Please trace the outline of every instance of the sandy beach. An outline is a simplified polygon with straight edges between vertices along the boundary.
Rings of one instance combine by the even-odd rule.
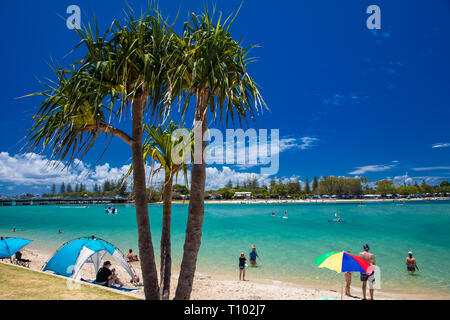
[[[353,297],[347,297],[341,294],[341,288],[337,288],[313,287],[309,285],[270,280],[261,280],[255,281],[250,278],[248,281],[240,281],[224,276],[211,275],[197,272],[191,297],[192,300],[278,300],[357,300],[361,299],[361,291],[359,277],[353,276],[351,291]],[[422,299],[449,299],[440,295],[399,293],[395,293],[377,290],[375,293],[375,298],[381,300],[399,300]],[[47,252],[28,247],[22,250],[24,257],[31,260],[30,269],[40,271],[47,260],[51,257],[52,253]],[[91,264],[85,264],[80,273],[81,278],[90,279],[96,278]],[[178,276],[174,269],[172,280],[171,296],[175,292]],[[125,271],[118,266],[116,269],[120,278],[125,281],[129,278]],[[130,293],[123,293],[140,298],[144,298],[142,286],[138,291]],[[134,262],[132,265],[138,275],[142,278],[139,262]]]

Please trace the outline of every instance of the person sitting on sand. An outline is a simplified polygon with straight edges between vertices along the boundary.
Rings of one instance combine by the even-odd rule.
[[[245,274],[246,260],[245,255],[242,251],[239,258],[239,280],[241,280],[245,281]]]
[[[115,273],[115,269],[110,270],[111,265],[111,261],[105,261],[102,268],[100,268],[97,274],[96,279],[95,281],[100,284],[102,284],[109,287],[113,285],[114,284],[119,284],[120,286],[124,286],[124,285],[120,280]]]
[[[254,245],[252,245],[252,248],[249,254],[249,256],[250,264],[253,266],[257,265],[256,264],[256,258],[260,259],[261,260],[259,256],[256,251],[256,246]]]
[[[419,268],[416,263],[416,259],[414,258],[413,257],[413,252],[411,251],[408,252],[408,258],[407,256],[406,261],[407,271],[410,272],[412,273],[410,274],[414,274],[416,269],[420,272],[421,272]]]
[[[139,261],[138,257],[137,255],[133,255],[133,253],[132,249],[129,249],[129,252],[126,257],[127,258],[127,262],[130,262]]]
[[[32,261],[27,259],[22,259],[22,253],[19,251],[18,250],[15,254],[15,257],[17,261],[25,263],[29,263]]]

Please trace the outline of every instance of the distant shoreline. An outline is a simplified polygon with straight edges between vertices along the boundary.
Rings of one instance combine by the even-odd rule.
[[[450,197],[432,197],[428,198],[413,198],[409,199],[405,198],[395,199],[382,198],[364,199],[285,199],[281,200],[271,199],[242,199],[220,200],[205,200],[205,204],[288,204],[292,203],[301,204],[341,203],[361,203],[359,204],[375,202],[402,203],[414,201],[430,202],[450,200]],[[61,198],[59,199],[0,199],[0,207],[29,206],[57,205],[64,206],[73,205],[78,206],[101,205],[105,206],[110,205],[118,206],[119,205],[134,205],[134,201],[127,201],[124,199],[104,199],[100,198],[96,199],[79,199]],[[172,204],[189,204],[189,200],[172,200]],[[162,205],[162,201],[156,202],[148,202],[149,205]]]
[[[430,201],[430,202],[450,200],[447,196],[446,198],[432,198],[424,199],[420,198],[404,199],[327,199],[293,200],[265,200],[261,199],[249,200],[205,200],[205,204],[280,204],[301,203],[305,204],[336,203],[364,203],[377,202],[398,203],[418,201]],[[175,204],[189,204],[189,200],[173,200],[172,203]],[[163,202],[157,202],[153,203],[148,204],[156,204],[160,205]]]

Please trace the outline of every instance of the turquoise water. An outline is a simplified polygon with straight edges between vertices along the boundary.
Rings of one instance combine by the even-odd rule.
[[[383,289],[407,291],[418,293],[427,291],[450,293],[450,280],[448,264],[450,260],[450,201],[433,201],[429,202],[409,202],[403,205],[390,203],[342,204],[330,203],[280,204],[206,204],[204,229],[197,270],[201,272],[237,277],[238,254],[243,251],[247,255],[252,244],[256,245],[262,261],[262,267],[248,269],[248,279],[265,279],[314,284],[340,285],[343,278],[332,271],[317,268],[312,261],[318,256],[329,251],[346,249],[357,255],[364,243],[368,243],[381,269]],[[65,206],[0,207],[0,235],[22,237],[34,240],[32,247],[49,251],[56,250],[63,242],[82,236],[95,235],[116,244],[123,252],[131,248],[137,250],[137,237],[134,207],[130,205],[118,206],[119,215],[105,215],[103,206],[90,206],[86,209],[72,205]],[[178,269],[181,260],[187,214],[187,205],[174,205],[172,225],[174,268]],[[158,252],[161,223],[162,205],[150,205],[150,214],[154,245]],[[412,276],[406,274],[404,260],[409,250],[413,251],[422,272]],[[272,210],[280,216],[287,208],[289,220],[269,216]],[[334,218],[334,213],[339,214],[346,223],[327,223]],[[17,233],[10,232],[13,226],[19,228]],[[57,229],[62,229],[64,234],[57,234]],[[355,275],[354,284],[360,286]]]

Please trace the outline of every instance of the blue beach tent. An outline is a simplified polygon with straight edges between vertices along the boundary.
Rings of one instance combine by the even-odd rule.
[[[32,242],[31,240],[16,238],[6,238],[2,240],[0,240],[0,258],[8,258],[14,255],[14,254],[25,246]]]
[[[62,245],[45,265],[42,271],[50,270],[57,274],[75,279],[84,264],[89,260],[92,262],[95,269],[95,274],[102,266],[101,261],[105,254],[109,253],[116,261],[120,265],[125,269],[130,276],[131,280],[135,281],[135,272],[127,261],[122,253],[112,244],[104,240],[92,236],[73,240]]]

